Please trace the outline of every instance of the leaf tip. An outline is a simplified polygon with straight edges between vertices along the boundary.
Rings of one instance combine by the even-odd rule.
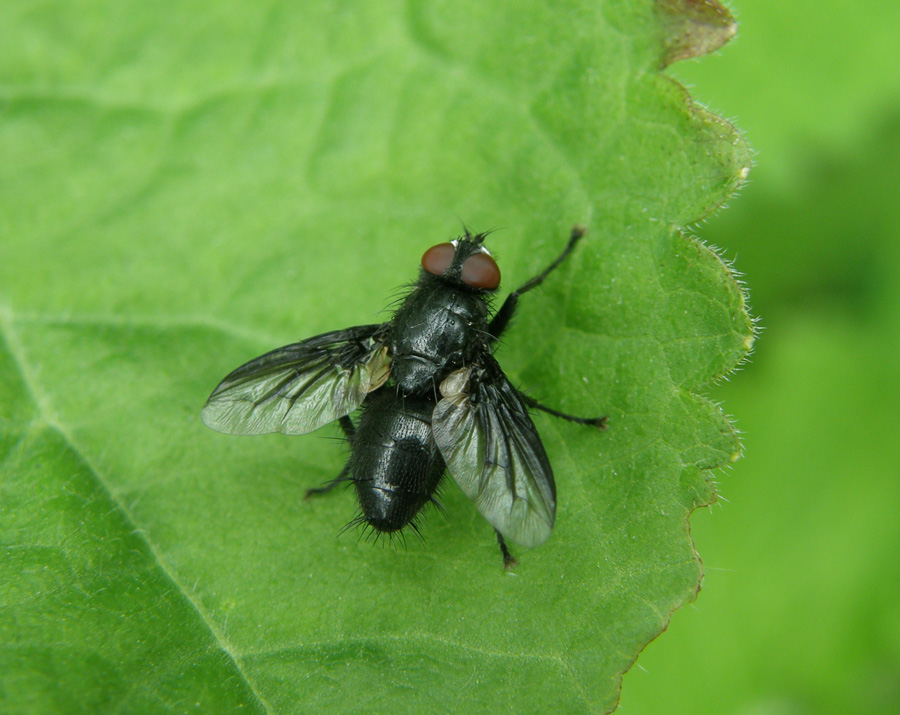
[[[657,5],[663,22],[664,42],[664,52],[661,61],[662,67],[666,67],[677,61],[703,56],[719,49],[736,35],[737,25],[729,10],[716,0],[657,0]]]

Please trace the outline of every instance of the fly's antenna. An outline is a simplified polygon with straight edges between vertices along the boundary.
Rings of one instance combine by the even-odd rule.
[[[487,237],[499,229],[493,228],[471,237],[471,235],[467,233],[467,239],[477,245],[481,245]]]
[[[463,230],[463,234],[462,238],[468,241],[472,241],[472,235],[471,231],[466,224],[464,220],[457,215],[457,219],[458,219],[461,225]]]
[[[463,234],[460,238],[475,245],[481,245],[487,236],[495,230],[495,228],[482,233],[474,234],[462,219],[459,219],[463,230]]]

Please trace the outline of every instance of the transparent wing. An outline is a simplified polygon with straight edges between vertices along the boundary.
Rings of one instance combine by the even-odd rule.
[[[556,494],[552,470],[539,436],[518,391],[511,385],[494,359],[489,355],[483,368],[464,368],[451,374],[441,384],[442,398],[433,412],[432,430],[437,444],[454,479],[483,515],[504,537],[526,547],[538,546],[549,537],[555,520]]]
[[[390,358],[385,344],[387,324],[361,326],[324,334],[274,350],[250,361],[232,372],[213,391],[201,413],[204,423],[212,429],[231,434],[259,434],[275,432],[290,434],[304,434],[348,414],[360,406],[367,394],[381,386],[389,376]]]

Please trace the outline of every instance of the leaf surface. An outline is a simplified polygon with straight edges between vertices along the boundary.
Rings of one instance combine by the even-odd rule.
[[[367,712],[576,712],[614,709],[622,673],[698,588],[701,568],[688,534],[688,515],[715,498],[709,471],[737,457],[740,447],[729,421],[700,391],[733,368],[751,346],[752,330],[740,288],[718,256],[679,230],[717,208],[745,177],[750,153],[733,127],[693,105],[683,89],[657,70],[691,43],[683,28],[696,26],[696,8],[683,23],[654,2],[573,2],[561,3],[336,3],[104,6],[83,2],[20,6],[3,32],[0,186],[6,201],[0,246],[0,540],[0,693],[9,712]],[[308,437],[228,437],[203,428],[198,410],[222,375],[257,354],[317,333],[380,320],[397,287],[415,278],[420,253],[459,232],[459,218],[478,230],[501,228],[489,240],[511,290],[555,258],[575,222],[588,226],[589,237],[540,290],[528,295],[497,356],[514,382],[559,410],[610,417],[605,434],[535,415],[560,489],[557,527],[546,545],[517,553],[522,566],[504,575],[491,528],[449,480],[442,497],[447,514],[429,514],[424,543],[372,546],[338,531],[355,513],[349,492],[305,503],[302,492],[337,475],[345,457],[336,425]]]

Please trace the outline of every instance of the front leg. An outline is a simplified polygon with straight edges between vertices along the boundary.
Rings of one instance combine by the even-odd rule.
[[[572,230],[570,238],[564,250],[543,272],[529,280],[519,288],[508,295],[501,307],[494,316],[488,327],[488,331],[493,340],[497,340],[507,327],[514,314],[520,296],[541,284],[549,274],[563,262],[574,248],[577,243],[586,233],[586,229],[576,225]]]

